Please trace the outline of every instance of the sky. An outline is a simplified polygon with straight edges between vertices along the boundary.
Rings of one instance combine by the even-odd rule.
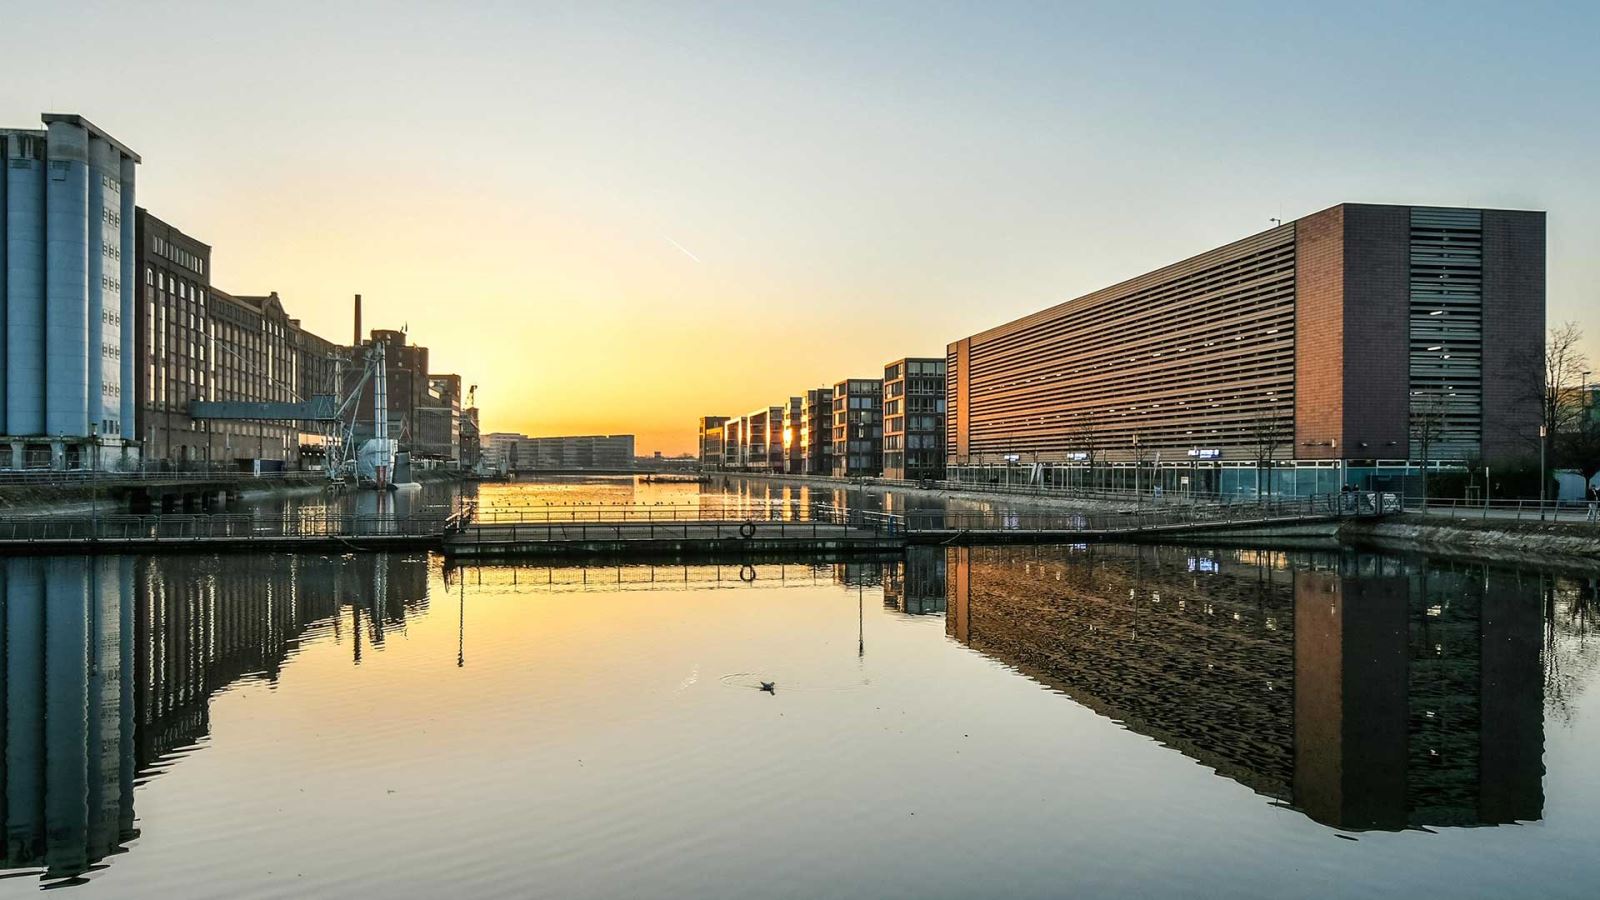
[[[431,366],[477,385],[485,430],[535,434],[636,433],[640,453],[692,451],[698,415],[744,413],[825,383],[880,374],[884,362],[910,355],[942,355],[947,342],[1343,201],[1542,209],[1548,212],[1548,321],[1583,325],[1589,358],[1600,368],[1600,61],[1600,4],[1350,3],[471,3],[96,3],[0,1],[0,126],[36,127],[41,111],[79,112],[141,154],[139,205],[213,247],[213,283],[236,295],[278,291],[291,315],[339,343],[351,333],[350,296],[364,294],[364,327],[403,327],[430,350]]]

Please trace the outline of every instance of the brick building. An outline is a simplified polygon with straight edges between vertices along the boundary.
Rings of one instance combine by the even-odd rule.
[[[1170,490],[1303,494],[1338,490],[1341,484],[1390,489],[1420,469],[1514,459],[1533,449],[1539,414],[1515,370],[1540,356],[1545,320],[1545,224],[1543,212],[1342,204],[952,343],[947,352],[947,462],[953,478],[1064,483],[1086,478],[1114,486],[1161,485]]]

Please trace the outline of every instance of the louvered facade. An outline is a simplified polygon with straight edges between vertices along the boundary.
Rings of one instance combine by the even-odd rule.
[[[952,473],[1005,466],[1220,469],[1228,467],[1330,469],[1302,483],[1333,490],[1352,466],[1375,469],[1417,460],[1461,462],[1516,453],[1516,436],[1536,426],[1537,412],[1507,386],[1509,360],[1538,353],[1544,326],[1544,220],[1543,213],[1343,204],[953,343],[948,347],[946,445]]]

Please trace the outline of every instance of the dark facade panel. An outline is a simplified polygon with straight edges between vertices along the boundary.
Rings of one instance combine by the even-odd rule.
[[[1345,204],[1344,210],[1343,345],[1343,430],[1335,458],[1374,459],[1407,459],[1408,419],[1409,214],[1408,207]]]
[[[1483,456],[1487,460],[1536,456],[1539,413],[1536,404],[1539,369],[1530,374],[1519,370],[1542,358],[1546,317],[1546,236],[1545,213],[1539,212],[1488,210],[1483,211],[1483,327],[1486,338],[1483,351]]]

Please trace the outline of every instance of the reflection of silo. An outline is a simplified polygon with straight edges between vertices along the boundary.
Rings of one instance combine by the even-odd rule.
[[[44,790],[45,658],[44,654],[45,622],[44,566],[40,559],[18,558],[3,561],[6,574],[5,745],[5,855],[7,866],[25,865],[38,858],[44,826]]]
[[[6,238],[7,242],[5,432],[14,435],[36,435],[44,432],[45,224],[45,186],[44,135],[12,134],[9,139],[5,175],[7,181]]]
[[[131,685],[131,643],[124,631],[124,609],[130,605],[121,575],[122,561],[114,557],[95,557],[86,562],[91,606],[89,645],[89,701],[86,709],[89,724],[88,783],[89,832],[87,846],[90,859],[98,859],[112,852],[122,840],[122,822],[124,759],[131,757],[131,743],[124,740],[123,699]]]
[[[114,558],[9,559],[3,567],[6,600],[5,745],[5,867],[44,867],[46,879],[77,875],[114,850],[132,831],[132,724],[128,700],[132,682],[131,617],[125,561]]]
[[[87,427],[88,321],[87,245],[88,197],[88,133],[81,125],[59,120],[48,124],[49,152],[46,199],[45,430],[48,435],[81,435]]]
[[[50,872],[76,872],[87,868],[88,774],[90,768],[89,731],[89,595],[84,557],[54,557],[46,561],[45,662],[46,679],[45,724],[46,755],[45,776],[46,849],[45,863]]]
[[[134,563],[132,557],[118,557],[116,571],[120,591],[119,624],[121,678],[119,684],[118,718],[120,747],[119,762],[119,791],[120,799],[118,821],[119,840],[126,841],[135,837],[133,806],[133,792],[137,766],[135,753],[137,728],[135,683],[136,667],[136,613],[138,597],[135,591]]]

